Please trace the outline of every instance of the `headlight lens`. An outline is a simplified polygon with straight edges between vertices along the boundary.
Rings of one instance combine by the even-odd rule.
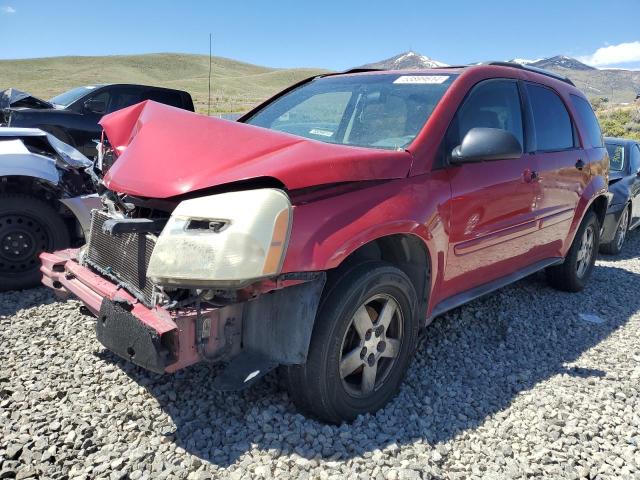
[[[226,193],[182,201],[176,208],[159,237],[150,259],[147,274],[156,284],[194,287],[205,286],[229,287],[242,285],[256,279],[277,275],[281,271],[289,235],[292,214],[291,203],[283,191],[275,189],[259,189]]]

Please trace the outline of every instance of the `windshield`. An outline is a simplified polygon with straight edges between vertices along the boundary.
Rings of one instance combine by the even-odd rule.
[[[80,98],[84,96],[96,88],[95,86],[87,86],[83,87],[78,87],[61,94],[50,99],[50,103],[59,106],[66,107],[70,105]]]
[[[388,149],[400,149],[409,145],[419,132],[450,85],[457,75],[445,74],[413,74],[409,75],[369,74],[364,75],[326,77],[317,79],[288,93],[269,104],[248,119],[245,123],[330,143]]]
[[[621,171],[624,169],[625,155],[625,150],[623,145],[606,143],[606,147],[609,155],[610,163],[610,171]]]

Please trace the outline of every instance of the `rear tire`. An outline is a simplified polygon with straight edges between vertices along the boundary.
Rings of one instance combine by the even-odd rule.
[[[620,253],[623,247],[629,227],[630,210],[628,206],[626,206],[617,224],[615,234],[611,242],[600,245],[600,252],[610,255],[616,255]]]
[[[56,210],[42,200],[24,194],[0,194],[0,291],[15,290],[33,287],[39,285],[41,279],[39,254],[45,251],[50,251],[68,247],[70,242],[68,230],[64,222]]]
[[[591,275],[599,248],[600,230],[600,224],[595,213],[590,210],[586,215],[577,231],[572,244],[563,263],[557,266],[547,268],[546,272],[548,281],[554,288],[565,291],[572,292],[577,292],[583,290],[590,275]]]
[[[417,313],[417,295],[411,282],[404,272],[386,262],[370,262],[353,267],[329,285],[318,312],[305,365],[286,366],[281,370],[283,381],[291,397],[298,408],[327,422],[336,423],[353,420],[360,414],[377,411],[395,396],[406,372],[418,338],[419,320]]]

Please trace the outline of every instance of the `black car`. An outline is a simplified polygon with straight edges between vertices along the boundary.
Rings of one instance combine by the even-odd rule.
[[[601,239],[601,252],[615,255],[621,251],[627,232],[640,225],[640,141],[617,138],[605,138],[606,147],[609,153],[610,161],[609,192],[613,194],[605,219]]]
[[[96,142],[100,140],[101,128],[97,123],[103,115],[145,100],[152,100],[194,112],[193,102],[189,93],[183,91],[150,86],[130,84],[100,84],[75,88],[45,101],[15,89],[9,89],[0,93],[0,107],[4,115],[0,115],[0,126],[39,128],[55,136],[62,141],[76,148],[89,158],[96,155]]]

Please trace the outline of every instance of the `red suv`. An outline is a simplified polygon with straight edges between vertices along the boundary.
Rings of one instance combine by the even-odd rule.
[[[607,204],[608,157],[598,124],[586,98],[565,78],[510,63],[414,71],[357,71],[312,78],[291,87],[234,122],[210,118],[148,101],[106,116],[101,122],[118,158],[104,177],[103,209],[94,211],[90,239],[83,249],[42,254],[44,282],[62,295],[75,294],[97,318],[96,336],[109,350],[152,371],[169,373],[203,360],[227,364],[213,382],[216,389],[233,390],[250,385],[277,366],[297,406],[326,421],[339,422],[379,409],[395,395],[407,368],[421,331],[439,314],[544,268],[552,286],[569,291],[581,291],[592,272]]]

